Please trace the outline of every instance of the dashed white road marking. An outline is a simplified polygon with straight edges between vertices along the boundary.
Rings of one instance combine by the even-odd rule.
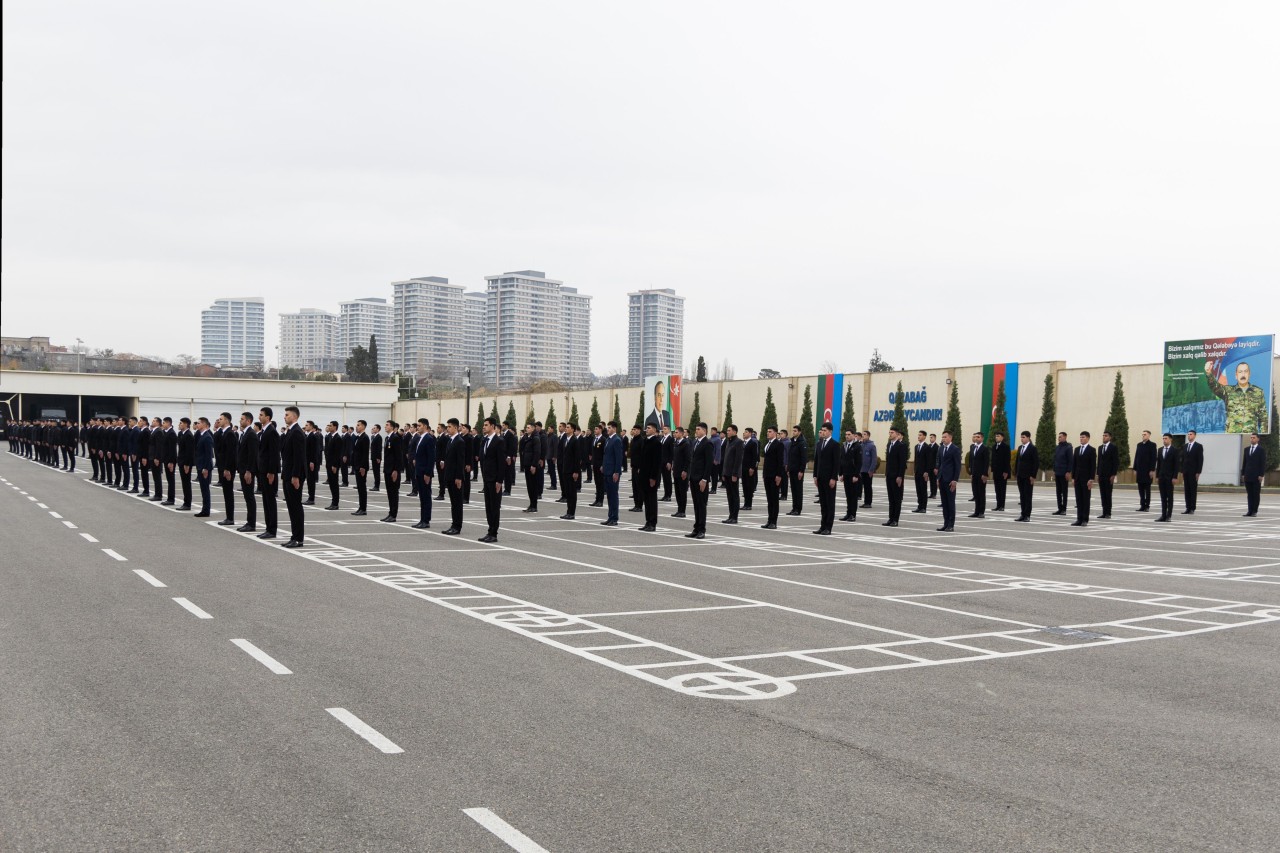
[[[262,664],[275,674],[282,675],[294,674],[286,667],[246,639],[232,639],[231,642]]]
[[[174,597],[174,601],[200,619],[213,619],[211,615],[184,597]]]
[[[97,543],[100,541],[91,535],[87,533],[83,533],[79,534],[89,542],[93,543]]]
[[[335,707],[324,709],[330,714],[382,752],[386,754],[402,753],[403,749],[344,708]]]
[[[54,518],[58,519],[62,519],[64,517],[60,513],[50,510],[49,514]]]
[[[63,524],[70,529],[77,529],[77,525],[67,520],[63,520]]]
[[[37,502],[37,506],[42,509],[48,509],[48,505],[43,503]]]
[[[103,548],[103,552],[117,561],[127,561],[127,558],[110,548]]]
[[[516,829],[493,812],[486,808],[470,808],[462,810],[465,814],[519,853],[549,853],[546,849]]]
[[[146,571],[141,569],[135,569],[134,572],[136,574],[154,587],[161,588],[166,587],[166,584],[162,582]]]

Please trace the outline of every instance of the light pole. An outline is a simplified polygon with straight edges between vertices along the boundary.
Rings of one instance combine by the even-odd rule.
[[[282,366],[280,360],[280,349],[279,345],[275,345],[275,349],[277,357],[277,381],[280,381],[282,374],[281,370]]]
[[[467,367],[465,373],[465,378],[466,398],[465,409],[463,419],[463,423],[470,415],[471,387],[471,368]]]
[[[76,338],[77,344],[77,373],[82,372],[83,339]]]

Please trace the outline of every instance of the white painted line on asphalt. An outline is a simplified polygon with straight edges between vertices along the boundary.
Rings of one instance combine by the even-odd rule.
[[[109,556],[118,561],[127,561],[127,558],[112,549],[108,548],[104,548],[103,551],[105,553]]]
[[[519,853],[549,853],[545,848],[538,844],[505,821],[487,808],[470,808],[462,810],[465,814]]]
[[[246,639],[232,639],[231,642],[240,648],[256,660],[260,662],[275,674],[286,675],[293,674],[291,670],[284,666]]]
[[[37,498],[33,496],[28,496],[28,500],[33,501],[37,501]]]
[[[324,709],[329,713],[382,752],[388,754],[402,753],[403,749],[368,725],[346,709],[337,707]]]
[[[161,588],[166,587],[166,584],[165,584],[146,571],[141,569],[135,569],[134,572],[136,574],[154,587]]]
[[[70,529],[78,529],[76,525],[70,521],[64,520],[63,524]]]
[[[100,541],[96,539],[96,538],[87,533],[83,533],[79,534],[88,541],[92,543],[96,543]]]
[[[64,517],[60,513],[50,510],[49,514],[53,517],[57,519],[61,519]]]
[[[43,503],[37,503],[37,507],[44,509],[48,509],[47,505]]]
[[[201,619],[212,619],[213,617],[205,611],[194,604],[184,597],[176,597],[172,599],[185,609]]]

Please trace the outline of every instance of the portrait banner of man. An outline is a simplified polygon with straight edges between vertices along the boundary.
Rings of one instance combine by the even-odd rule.
[[[1267,434],[1271,431],[1270,408],[1274,335],[1259,335],[1166,342],[1163,377],[1163,430],[1173,434],[1184,434],[1190,430],[1202,434]]]
[[[651,403],[647,411],[644,422],[645,426],[652,424],[660,430],[664,427],[674,428],[681,424],[680,402],[681,394],[681,375],[676,374],[646,377],[644,385]]]

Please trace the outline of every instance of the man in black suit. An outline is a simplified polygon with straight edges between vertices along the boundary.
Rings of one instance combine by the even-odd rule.
[[[403,437],[405,449],[404,472],[404,480],[409,483],[410,487],[409,497],[418,497],[420,480],[417,474],[416,452],[421,436],[414,423],[410,422],[406,427],[407,432]],[[343,486],[348,485],[345,476]]]
[[[1023,522],[1029,522],[1031,517],[1034,481],[1039,469],[1038,451],[1031,441],[1031,432],[1023,430],[1020,437],[1021,442],[1017,453],[1015,465],[1015,475],[1019,492],[1020,516],[1016,521]]]
[[[1174,485],[1177,480],[1180,468],[1177,451],[1172,444],[1173,439],[1171,433],[1165,433],[1162,437],[1162,445],[1157,453],[1156,474],[1161,504],[1161,514],[1156,522],[1170,522],[1173,511],[1174,495]]]
[[[1112,491],[1119,468],[1119,453],[1110,433],[1104,431],[1102,445],[1098,448],[1097,461],[1097,477],[1101,506],[1101,513],[1098,519],[1110,519],[1112,506]]]
[[[675,432],[672,461],[672,474],[674,485],[676,505],[676,512],[672,513],[672,518],[686,518],[686,512],[689,489],[689,471],[691,459],[691,444],[683,427],[677,427]]]
[[[753,499],[758,483],[758,473],[760,446],[754,428],[748,427],[744,429],[745,437],[743,443],[743,471],[742,476],[743,498],[742,509],[749,511],[752,509]]]
[[[566,512],[560,517],[567,520],[572,520],[576,517],[577,487],[580,475],[578,467],[579,453],[578,442],[573,425],[567,422],[561,422],[559,426],[562,434],[557,457],[559,468],[559,479],[563,499],[566,504]]]
[[[274,539],[277,535],[277,497],[280,485],[279,480],[281,461],[280,437],[274,420],[272,407],[261,407],[259,414],[259,422],[261,429],[258,435],[258,461],[257,466],[264,521],[264,531],[257,536],[261,539]]]
[[[163,422],[164,428],[162,447],[163,453],[163,459],[166,481],[166,499],[162,505],[169,506],[175,505],[176,472],[179,466],[179,443],[171,418],[166,417]],[[189,493],[189,482],[187,487]]]
[[[813,533],[819,535],[831,535],[835,517],[836,485],[839,479],[841,462],[840,446],[832,437],[833,425],[829,422],[824,422],[820,428],[813,461],[814,479],[820,511],[820,525]],[[793,481],[792,489],[799,489]]]
[[[594,427],[591,442],[591,468],[595,485],[595,499],[590,505],[594,507],[604,507],[606,494],[605,481],[602,472],[604,460],[604,454],[608,438],[604,424],[598,424]],[[541,430],[535,434],[541,441]],[[675,477],[673,468],[673,478]]]
[[[1183,514],[1195,514],[1197,499],[1198,481],[1203,469],[1204,459],[1204,453],[1203,446],[1196,441],[1197,435],[1196,431],[1190,429],[1187,434],[1187,441],[1181,453],[1185,508]]]
[[[234,517],[237,452],[237,445],[235,433],[231,426],[232,422],[230,412],[223,412],[218,416],[214,437],[219,486],[223,494],[224,506],[224,519],[217,523],[221,526],[235,526]]]
[[[156,416],[152,421],[152,429],[150,442],[151,468],[154,485],[151,501],[160,503],[164,500],[161,480],[165,466],[163,460],[165,455],[166,433],[162,420]]]
[[[787,514],[791,516],[800,516],[802,511],[804,474],[808,463],[807,441],[802,433],[799,425],[794,425],[788,450],[787,465],[792,503],[792,508]]]
[[[631,480],[631,486],[633,505],[630,512],[643,512],[644,491],[642,485],[641,469],[645,438],[640,423],[632,427],[628,451],[628,456]],[[562,494],[564,485],[562,481]]]
[[[937,488],[938,482],[936,472],[939,447],[936,434],[929,434],[928,439],[929,453],[930,451],[928,476],[929,480],[929,499],[934,499],[937,495]]]
[[[307,478],[308,460],[305,435],[298,423],[300,412],[296,406],[286,406],[284,414],[286,428],[280,439],[281,457],[281,479],[291,530],[291,539],[282,547],[299,549],[304,543],[304,527],[303,488]]]
[[[518,442],[518,452],[521,470],[523,473],[529,500],[529,504],[523,512],[536,514],[538,499],[538,484],[541,474],[541,467],[543,460],[543,443],[540,435],[533,424],[527,424]]]
[[[917,501],[917,508],[911,512],[916,513],[926,513],[929,494],[929,476],[933,468],[933,462],[932,457],[933,449],[926,439],[926,432],[921,429],[918,433],[917,443],[914,449],[914,476]]]
[[[336,511],[339,507],[339,476],[344,454],[343,442],[339,432],[339,426],[337,421],[330,421],[325,428],[325,434],[323,442],[324,460],[327,475],[326,482],[329,488],[331,499],[325,510]]]
[[[670,426],[662,426],[660,433],[660,437],[662,452],[662,466],[661,470],[663,494],[659,501],[668,502],[672,499],[674,440]]]
[[[1089,431],[1080,432],[1080,443],[1074,454],[1072,471],[1070,476],[1074,484],[1076,501],[1077,519],[1071,526],[1087,526],[1089,519],[1091,492],[1094,486],[1097,472],[1097,453],[1090,443],[1091,437]]]
[[[846,513],[840,520],[848,522],[856,521],[857,510],[861,500],[862,493],[861,478],[862,450],[861,432],[846,429],[844,442],[841,447],[841,475],[846,501]]]
[[[388,514],[380,521],[394,524],[397,516],[401,479],[404,463],[404,447],[403,438],[399,430],[399,424],[394,421],[387,421],[385,425],[384,458],[384,474],[385,486],[389,507]]]
[[[252,414],[244,411],[240,417],[240,431],[237,436],[236,451],[236,467],[240,488],[246,504],[246,523],[237,528],[237,532],[256,532],[256,490],[258,451],[258,434],[254,431]]]
[[[211,483],[216,470],[214,437],[210,429],[210,423],[206,417],[199,417],[196,423],[194,466],[202,502],[201,509],[192,517],[203,518],[210,517]]]
[[[974,433],[970,451],[969,470],[971,479],[972,497],[976,510],[968,517],[975,518],[985,518],[986,485],[990,471],[990,450],[984,445],[982,433]]]
[[[662,459],[662,445],[657,425],[651,422],[646,424],[640,463],[642,467],[640,471],[645,524],[640,530],[653,533],[657,528],[658,504],[658,491],[661,481]]]
[[[355,434],[350,425],[344,425],[342,431],[343,452],[342,467],[343,474],[342,479],[342,487],[349,487],[349,478],[352,465],[354,446]]]
[[[1003,433],[996,431],[990,453],[991,469],[991,476],[994,487],[996,503],[993,512],[1004,512],[1008,481],[1012,473],[1011,451]]]
[[[370,455],[370,438],[366,431],[367,422],[362,419],[356,422],[356,432],[352,450],[352,467],[355,478],[358,498],[358,509],[351,513],[355,516],[365,516],[367,511],[367,475],[371,464]]]
[[[179,509],[188,512],[191,508],[192,493],[191,488],[191,475],[195,462],[195,451],[196,437],[191,428],[191,420],[183,416],[180,420],[180,429],[177,436],[177,443],[179,470],[178,474],[182,488],[183,502]]]
[[[448,484],[444,476],[444,469],[449,444],[452,440],[445,423],[438,423],[436,439],[437,443],[437,458],[436,481],[438,489],[438,493],[435,500],[442,501],[446,499],[447,486]]]
[[[1260,434],[1254,431],[1250,436],[1250,445],[1244,451],[1241,467],[1241,476],[1246,489],[1247,499],[1247,511],[1244,517],[1256,517],[1259,511],[1261,486],[1265,475],[1268,462],[1265,449],[1260,444]],[[1280,428],[1280,425],[1273,425],[1273,428]]]
[[[905,477],[908,460],[908,448],[903,436],[896,429],[890,428],[890,439],[885,452],[885,484],[889,505],[889,516],[883,526],[897,527],[899,523],[904,494]]]
[[[935,461],[943,518],[943,526],[938,528],[938,532],[953,532],[955,523],[956,490],[961,471],[961,453],[958,447],[953,444],[950,432],[944,431],[938,449]]]
[[[706,519],[708,495],[714,466],[714,450],[707,436],[707,424],[703,422],[696,425],[694,438],[690,450],[689,480],[692,493],[695,520],[693,530],[685,537],[699,539],[705,538]]]
[[[374,424],[371,429],[370,446],[370,467],[374,476],[373,490],[375,493],[381,491],[381,476],[383,456],[384,438],[379,424]]]
[[[496,418],[490,417],[484,420],[484,437],[479,451],[481,474],[484,491],[486,517],[488,525],[487,534],[478,541],[489,543],[497,542],[500,519],[501,501],[507,476],[509,450]],[[573,483],[561,484],[566,486],[566,491],[573,488]]]
[[[503,491],[503,496],[509,496],[514,485],[518,459],[518,439],[514,430],[514,423],[508,421],[501,432],[501,436],[505,444],[506,452],[506,472]],[[580,490],[580,483],[575,482],[576,487]],[[575,424],[573,429],[577,429]]]
[[[461,531],[463,520],[463,489],[464,481],[469,480],[467,442],[459,435],[460,425],[458,419],[452,418],[447,421],[446,431],[447,439],[444,444],[444,464],[440,475],[445,479],[451,507],[451,523],[449,528],[444,531],[444,535],[458,535]]]
[[[769,426],[766,430],[766,442],[762,450],[763,461],[762,466],[768,515],[766,523],[762,525],[762,529],[776,529],[780,505],[780,488],[786,477],[785,464],[785,448],[782,440],[774,426]]]
[[[1145,429],[1142,433],[1142,440],[1136,445],[1131,468],[1135,473],[1140,505],[1137,511],[1142,512],[1149,511],[1152,478],[1156,467],[1156,445],[1151,439],[1151,432]]]
[[[1057,509],[1052,515],[1066,515],[1071,474],[1074,458],[1074,454],[1065,432],[1059,432],[1057,443],[1053,449],[1052,464],[1055,480],[1055,490]]]
[[[736,424],[729,424],[725,429],[721,447],[721,475],[725,491],[729,515],[721,523],[737,524],[741,498],[740,499],[741,478],[743,463],[743,441],[739,438]]]
[[[150,445],[152,433],[148,420],[144,417],[139,417],[139,430],[137,438],[137,453],[139,464],[139,476],[141,488],[141,497],[150,497],[151,474],[150,459]]]
[[[315,505],[315,492],[320,472],[324,466],[324,433],[314,421],[308,420],[304,429],[306,436],[307,464],[307,476],[306,480],[307,497],[303,505]]]

